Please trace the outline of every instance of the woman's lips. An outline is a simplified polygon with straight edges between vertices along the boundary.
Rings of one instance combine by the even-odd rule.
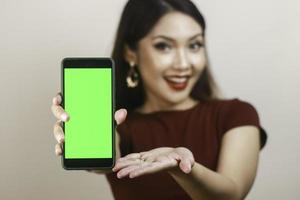
[[[166,81],[169,87],[174,90],[178,91],[183,90],[187,87],[189,78],[191,77],[189,76],[167,76],[163,78],[166,80]]]

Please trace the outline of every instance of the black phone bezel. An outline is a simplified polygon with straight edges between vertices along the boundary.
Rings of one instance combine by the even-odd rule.
[[[63,142],[62,149],[62,165],[64,169],[69,170],[80,170],[103,169],[112,169],[115,164],[115,154],[116,156],[115,147],[115,122],[114,118],[115,106],[115,83],[114,85],[115,76],[114,61],[110,58],[81,58],[69,57],[63,59],[61,63],[61,83],[62,107],[64,108],[65,103],[64,100],[64,90],[65,92],[64,83],[64,69],[67,68],[111,68],[112,70],[112,101],[112,130],[112,158],[102,158],[80,159],[66,159],[65,156],[65,147],[64,149],[65,144]],[[63,122],[62,127],[65,133],[65,127]]]

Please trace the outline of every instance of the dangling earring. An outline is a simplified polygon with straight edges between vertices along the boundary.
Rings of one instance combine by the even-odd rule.
[[[135,66],[134,62],[130,62],[129,65],[130,63],[130,68],[126,78],[127,84],[128,87],[131,88],[135,88],[138,84],[139,80],[138,79],[138,74],[136,70],[135,71]]]

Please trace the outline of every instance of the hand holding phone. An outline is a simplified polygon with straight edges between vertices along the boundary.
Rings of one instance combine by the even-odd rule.
[[[55,116],[57,120],[55,124],[54,123],[53,133],[57,143],[55,146],[55,154],[58,156],[62,156],[62,147],[64,140],[64,133],[62,129],[61,122],[63,121],[67,122],[70,118],[69,116],[64,110],[61,106],[62,98],[60,93],[58,93],[52,100],[52,104],[51,109],[54,116]],[[115,112],[114,117],[117,124],[118,125],[119,125],[125,121],[127,114],[127,110],[125,109],[120,109]],[[121,157],[120,156],[120,150],[118,145],[119,143],[119,135],[117,131],[116,132],[116,148],[115,146],[116,152],[116,160]],[[107,173],[107,171],[99,170],[89,170],[90,172],[101,173]]]
[[[98,59],[92,58],[77,59],[71,58],[63,60],[62,87],[64,96],[57,95],[53,100],[52,110],[54,114],[59,120],[55,125],[54,130],[55,137],[59,143],[56,146],[56,154],[63,154],[63,166],[67,169],[106,169],[112,167],[115,159],[114,148],[114,138],[113,121],[112,113],[113,109],[113,75],[112,62],[108,59]],[[126,119],[126,110],[121,108],[115,115],[117,125]],[[63,109],[64,103],[67,108],[73,113],[74,117],[70,114],[71,120],[62,127],[60,121],[66,121],[69,117]],[[119,149],[117,144],[116,149],[116,153],[119,158]],[[66,127],[66,140],[62,130]],[[88,102],[91,106],[85,106]],[[61,149],[61,143],[65,147]],[[100,101],[106,99],[105,103]],[[111,114],[104,114],[105,111]],[[87,115],[91,113],[92,117]],[[65,85],[65,78],[67,83]]]

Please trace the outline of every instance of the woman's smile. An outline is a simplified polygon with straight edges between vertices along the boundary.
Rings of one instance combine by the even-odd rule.
[[[172,89],[176,91],[180,91],[185,89],[187,87],[189,79],[190,79],[190,75],[181,76],[177,75],[174,75],[170,76],[165,76],[164,79],[169,87]]]

